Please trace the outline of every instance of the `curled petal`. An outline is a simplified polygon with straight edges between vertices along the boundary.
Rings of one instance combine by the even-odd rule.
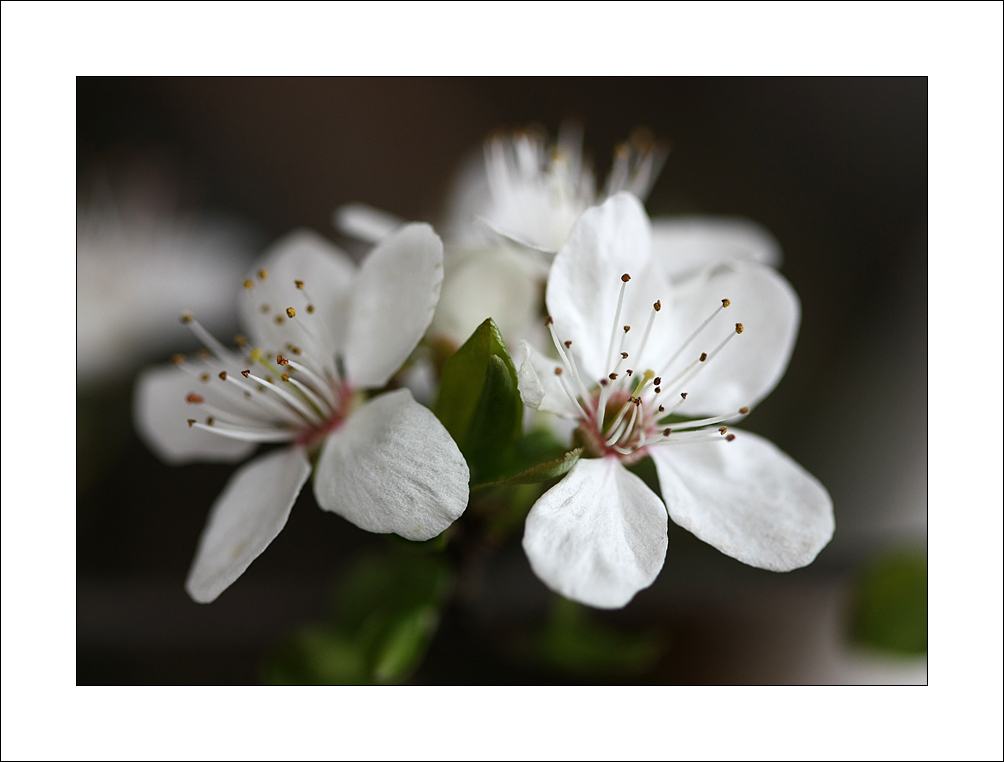
[[[782,258],[780,245],[767,229],[752,220],[736,217],[694,216],[678,216],[652,219],[653,256],[661,270],[672,279],[684,278],[710,266],[734,260],[749,260],[775,268],[781,266]]]
[[[199,390],[197,381],[173,366],[148,367],[137,377],[133,402],[133,416],[138,433],[145,444],[165,463],[176,466],[199,461],[218,462],[235,462],[248,456],[256,448],[256,443],[227,438],[189,425],[187,419],[199,418],[196,407],[186,402],[188,395]]]
[[[638,591],[652,584],[663,565],[668,544],[666,510],[661,501],[639,478],[625,469],[615,458],[578,460],[569,473],[535,503],[526,521],[523,546],[534,572],[550,588],[568,598],[599,608],[619,608],[625,606]]]
[[[242,466],[230,479],[211,511],[186,583],[186,589],[193,599],[203,604],[213,601],[245,571],[254,559],[258,557],[284,527],[293,504],[310,472],[310,465],[301,449],[292,447],[273,451]]]
[[[404,224],[404,220],[386,211],[361,203],[353,203],[343,205],[335,210],[332,221],[335,227],[344,234],[362,241],[373,244],[382,240]]]
[[[832,537],[834,526],[832,502],[825,488],[802,467],[768,440],[751,433],[730,428],[737,438],[729,443],[714,442],[672,447],[649,447],[657,469],[662,493],[673,521],[726,554],[747,564],[774,571],[789,571],[809,564]]]
[[[561,364],[540,354],[525,341],[520,343],[524,351],[524,359],[518,371],[518,389],[525,405],[540,411],[555,414],[564,418],[575,419],[580,415],[569,395],[562,387],[561,381],[555,371],[560,369],[564,372]],[[570,376],[567,381],[574,394],[576,389],[573,380]]]
[[[346,315],[345,296],[356,274],[356,267],[350,257],[329,241],[311,230],[301,229],[290,232],[272,245],[247,274],[239,299],[242,320],[256,345],[266,351],[282,351],[286,344],[314,347],[323,354],[332,356],[342,345]],[[290,307],[296,311],[297,318],[286,319],[285,310]],[[302,281],[304,288],[298,288],[295,281]],[[332,357],[323,357],[323,362],[328,362]],[[323,346],[316,347],[318,340]]]
[[[469,496],[469,469],[456,444],[436,417],[427,409],[415,402],[409,390],[400,389],[377,397],[354,412],[341,428],[329,435],[318,460],[314,489],[318,504],[325,510],[335,512],[365,530],[380,533],[394,533],[411,540],[427,540],[440,534],[464,512]]]
[[[345,341],[344,356],[347,376],[354,387],[377,388],[383,386],[404,362],[423,336],[433,317],[443,279],[443,244],[430,225],[422,223],[409,223],[386,237],[367,256],[353,285],[348,330]]]

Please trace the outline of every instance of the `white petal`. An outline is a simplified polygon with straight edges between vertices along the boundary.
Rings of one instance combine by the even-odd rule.
[[[430,225],[422,223],[410,223],[383,240],[368,255],[352,288],[350,319],[344,352],[347,378],[356,388],[380,388],[403,363],[418,343],[431,322],[439,298],[443,275],[443,244]]]
[[[211,511],[186,583],[186,589],[195,601],[208,604],[234,582],[273,540],[285,525],[292,506],[310,472],[310,464],[301,448],[291,447],[270,452],[242,466],[230,479]]]
[[[342,427],[328,437],[318,461],[314,487],[317,502],[323,509],[335,512],[365,530],[380,533],[395,533],[410,540],[427,540],[440,534],[464,512],[469,498],[469,469],[456,444],[436,417],[427,409],[415,402],[409,390],[400,389],[375,398],[354,412]]]
[[[729,428],[737,436],[734,441],[649,448],[658,472],[662,494],[673,521],[726,554],[750,565],[775,571],[788,571],[809,564],[832,537],[834,526],[832,502],[825,488],[802,467],[768,440],[751,433]]]
[[[273,244],[257,262],[245,277],[254,284],[252,289],[241,288],[239,297],[242,321],[252,335],[255,345],[266,351],[283,351],[287,342],[332,355],[341,346],[346,320],[345,297],[357,271],[350,257],[329,241],[311,230],[302,229],[291,232]],[[296,312],[296,318],[287,319],[284,311],[291,306]],[[307,334],[308,328],[320,341],[321,347]],[[304,290],[297,289],[295,280],[304,281]],[[263,270],[268,274],[264,281],[258,274]],[[314,306],[313,314],[307,312],[308,303]],[[326,362],[331,358],[325,356],[321,362]]]
[[[199,461],[220,462],[235,462],[248,456],[257,445],[252,442],[240,441],[211,433],[188,425],[187,419],[202,419],[197,406],[186,402],[187,395],[200,392],[198,381],[172,365],[145,368],[138,376],[134,390],[133,415],[137,430],[144,443],[165,463],[176,465]]]
[[[651,234],[649,222],[639,200],[630,193],[622,192],[583,213],[574,226],[567,242],[555,257],[547,287],[546,303],[562,341],[572,340],[583,363],[583,371],[594,381],[606,375],[613,369],[607,367],[610,343],[623,276],[626,272],[632,279],[625,288],[625,299],[618,326],[630,325],[637,335],[642,334],[656,299],[665,302],[670,298],[670,287],[664,276],[655,270],[651,258]],[[661,333],[655,330],[645,357],[632,358],[633,367],[652,365],[647,358],[664,354],[664,348],[659,344]]]
[[[664,272],[672,278],[686,277],[705,267],[732,260],[750,260],[776,268],[782,264],[781,246],[767,229],[752,220],[736,217],[696,216],[678,216],[652,219],[653,255]]]
[[[560,380],[555,371],[561,364],[542,355],[525,342],[520,342],[525,354],[518,371],[518,389],[525,405],[540,411],[555,414],[564,418],[574,419],[582,417],[576,406],[563,388]],[[563,372],[571,390],[575,392],[574,381],[567,372]]]
[[[674,302],[670,317],[676,330],[677,343],[682,340],[727,298],[732,304],[720,313],[701,336],[687,350],[680,362],[685,363],[703,351],[708,352],[734,331],[736,323],[743,323],[743,333],[732,338],[719,354],[703,366],[688,388],[688,400],[679,412],[686,415],[723,414],[756,404],[770,393],[784,375],[796,341],[800,319],[800,303],[791,285],[773,269],[750,262],[735,262],[720,265],[688,285],[686,294]]]
[[[539,315],[540,290],[547,273],[540,274],[526,258],[507,249],[477,251],[458,263],[448,271],[443,283],[441,296],[431,328],[433,334],[447,338],[459,347],[487,317],[492,317],[504,337],[509,343],[525,335],[530,325]]]
[[[345,204],[334,211],[333,218],[333,225],[342,233],[358,240],[374,244],[380,241],[405,224],[404,220],[390,213],[362,203]]]
[[[625,606],[638,591],[651,585],[662,568],[668,543],[666,510],[661,501],[639,478],[625,469],[616,459],[581,459],[567,475],[536,502],[526,520],[523,546],[534,572],[552,589],[566,597],[598,608],[617,608]]]

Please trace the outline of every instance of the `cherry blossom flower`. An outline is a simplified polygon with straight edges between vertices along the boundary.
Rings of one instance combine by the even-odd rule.
[[[651,228],[640,202],[630,193],[620,193],[582,214],[552,265],[546,292],[547,326],[559,359],[552,360],[524,343],[526,355],[519,372],[519,389],[526,405],[578,422],[575,438],[585,456],[533,506],[526,522],[523,545],[534,571],[549,587],[569,598],[600,608],[619,608],[654,581],[662,567],[667,549],[667,517],[719,550],[747,564],[780,572],[808,565],[832,536],[834,521],[830,496],[817,480],[769,441],[731,426],[772,390],[784,373],[794,344],[800,315],[798,299],[788,283],[772,269],[752,262],[723,262],[674,287],[653,256]],[[646,456],[654,459],[665,504],[627,466]]]
[[[413,400],[410,390],[398,389],[366,400],[363,390],[383,388],[419,342],[433,316],[442,280],[442,243],[430,226],[413,222],[385,238],[357,268],[348,256],[311,231],[293,232],[274,245],[242,283],[241,315],[249,335],[236,337],[237,349],[225,347],[190,314],[181,319],[207,347],[199,358],[176,357],[173,366],[150,368],[138,379],[134,405],[137,429],[156,454],[172,465],[199,460],[233,462],[247,457],[259,442],[286,443],[242,465],[213,506],[185,587],[197,602],[210,602],[235,581],[282,529],[299,492],[313,469],[315,498],[322,509],[335,512],[365,530],[424,540],[437,536],[465,511],[470,470],[453,440],[433,414]]]

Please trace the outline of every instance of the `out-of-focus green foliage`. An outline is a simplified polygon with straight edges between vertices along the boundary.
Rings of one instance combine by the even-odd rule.
[[[880,557],[861,572],[855,585],[851,621],[851,637],[861,644],[904,654],[922,654],[927,652],[928,587],[926,554],[917,552],[900,551]]]
[[[522,430],[523,405],[518,391],[516,370],[497,326],[490,318],[485,320],[464,344],[444,363],[439,394],[434,411],[456,442],[467,461],[471,471],[471,484],[478,484],[497,480],[511,471],[515,449]]]
[[[623,633],[594,621],[584,606],[560,597],[556,596],[549,620],[537,643],[536,653],[548,665],[567,672],[589,675],[639,674],[652,668],[663,653],[664,646],[657,632]]]
[[[396,550],[363,558],[349,570],[340,589],[333,617],[329,623],[303,628],[266,664],[265,681],[276,684],[348,684],[399,683],[406,679],[419,664],[438,625],[440,611],[446,600],[450,584],[450,573],[444,558],[425,554],[417,555]]]

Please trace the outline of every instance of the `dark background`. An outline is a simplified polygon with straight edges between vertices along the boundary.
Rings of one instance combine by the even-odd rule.
[[[77,83],[77,187],[86,195],[97,173],[114,174],[151,163],[171,169],[189,207],[238,215],[255,222],[270,239],[303,224],[335,237],[328,220],[336,205],[360,200],[409,218],[436,221],[454,171],[492,129],[538,123],[554,134],[561,120],[574,115],[585,125],[585,144],[601,174],[609,167],[613,146],[642,124],[674,147],[646,206],[652,216],[683,212],[742,215],[760,222],[780,240],[786,258],[781,269],[802,299],[802,329],[787,376],[744,425],[769,437],[820,479],[834,497],[836,536],[811,567],[783,575],[752,569],[714,551],[671,524],[669,554],[660,579],[622,611],[600,615],[612,627],[655,627],[665,639],[665,657],[640,682],[832,682],[864,680],[840,655],[848,582],[868,559],[889,548],[926,545],[927,353],[927,79],[773,79],[146,79],[80,78]],[[227,466],[164,467],[145,449],[128,427],[130,378],[78,391],[77,683],[254,683],[263,659],[297,625],[323,615],[337,571],[361,550],[385,542],[317,509],[307,489],[299,498],[285,530],[239,581],[210,607],[193,604],[181,588],[209,507],[233,469]],[[427,659],[413,679],[421,683],[517,683],[585,681],[521,659],[514,643],[543,619],[549,596],[530,571],[516,540],[485,569],[484,595],[449,609]]]

